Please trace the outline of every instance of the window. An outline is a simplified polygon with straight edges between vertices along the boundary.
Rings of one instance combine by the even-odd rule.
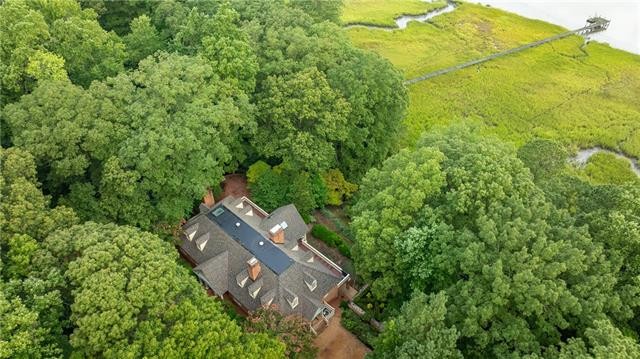
[[[201,252],[203,251],[209,239],[209,233],[206,234],[199,237],[195,240],[196,245]]]
[[[247,282],[248,276],[244,277],[238,277],[237,279],[237,283],[239,287],[243,288],[246,282]]]
[[[311,292],[312,291],[317,288],[317,280],[313,279],[314,280],[310,281],[305,280],[305,283]]]
[[[297,307],[298,303],[298,297],[296,296],[291,300],[287,299],[288,302],[292,309],[295,309]]]
[[[258,287],[254,289],[253,292],[251,292],[249,293],[251,297],[255,299],[261,288],[262,287]]]

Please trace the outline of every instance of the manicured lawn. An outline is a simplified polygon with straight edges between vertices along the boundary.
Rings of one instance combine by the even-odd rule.
[[[425,13],[432,10],[446,6],[446,1],[442,0],[435,0],[432,2],[427,2],[419,0],[345,0],[343,9],[342,18],[343,23],[348,24],[365,24],[387,26],[393,27],[395,24],[394,19],[402,15],[417,15]]]
[[[425,81],[410,86],[410,104],[405,123],[405,130],[398,140],[404,147],[413,145],[422,132],[436,126],[460,121],[478,123],[485,132],[496,134],[519,145],[535,136],[550,138],[560,141],[572,149],[589,147],[597,145],[622,151],[634,157],[640,157],[640,56],[611,48],[607,45],[593,42],[585,46],[581,37],[573,36],[546,45]],[[565,31],[560,27],[535,20],[531,20],[493,8],[465,3],[453,12],[436,17],[432,23],[410,23],[407,29],[388,32],[355,28],[346,30],[358,46],[375,51],[403,70],[408,78]]]

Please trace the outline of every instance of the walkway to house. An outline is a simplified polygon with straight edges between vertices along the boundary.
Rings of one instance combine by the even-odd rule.
[[[238,198],[243,196],[250,197],[249,191],[247,187],[247,182],[246,177],[242,174],[229,174],[225,175],[225,179],[223,183],[223,191],[221,199],[222,199],[228,196],[232,196]]]
[[[317,358],[322,359],[362,359],[370,350],[351,333],[341,326],[340,322],[342,309],[339,306],[339,298],[329,304],[335,308],[335,314],[331,320],[328,327],[326,328],[315,338],[314,343],[318,350],[318,354]]]

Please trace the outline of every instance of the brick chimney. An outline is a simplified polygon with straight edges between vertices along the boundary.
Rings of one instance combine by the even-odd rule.
[[[203,202],[208,208],[212,208],[215,203],[214,195],[213,194],[210,188],[208,188],[206,193],[203,198]]]
[[[272,241],[273,242],[277,244],[283,244],[284,242],[284,230],[280,224],[278,224],[274,226],[269,230],[269,236]]]
[[[254,257],[253,257],[247,261],[249,277],[254,281],[257,279],[261,271],[261,267],[259,261]]]

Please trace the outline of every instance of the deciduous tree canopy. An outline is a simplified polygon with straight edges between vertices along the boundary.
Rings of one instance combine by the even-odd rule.
[[[522,355],[543,355],[564,343],[569,333],[579,337],[598,320],[607,316],[626,327],[636,316],[638,295],[626,270],[620,270],[621,256],[616,257],[613,243],[604,245],[565,211],[556,209],[546,198],[513,150],[494,139],[481,138],[468,129],[460,127],[426,136],[415,151],[403,151],[387,160],[380,170],[371,170],[363,180],[359,197],[353,208],[355,216],[353,223],[357,239],[356,262],[360,273],[372,281],[374,293],[381,299],[390,300],[413,290],[435,293],[444,291],[448,297],[445,325],[456,327],[460,336],[456,345],[466,357]]]

